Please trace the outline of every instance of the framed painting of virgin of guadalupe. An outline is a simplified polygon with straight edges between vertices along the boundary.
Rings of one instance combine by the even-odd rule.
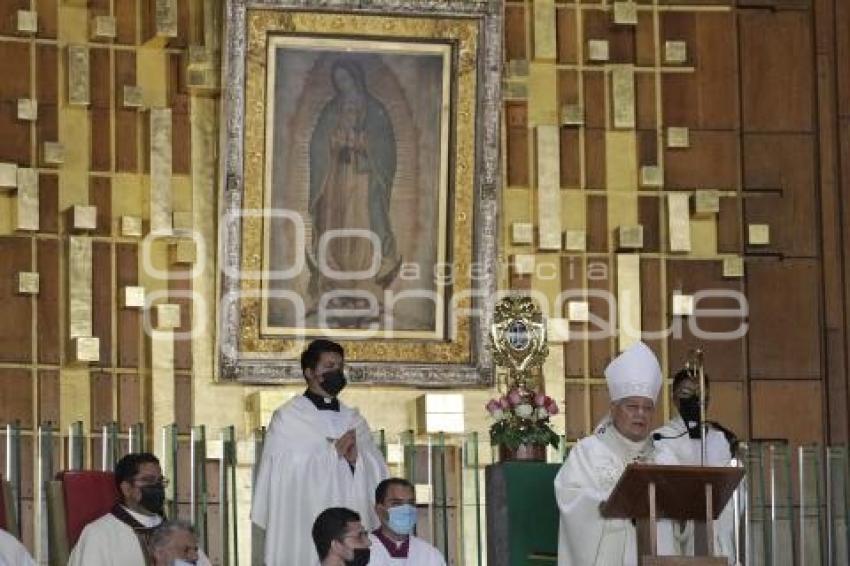
[[[494,295],[494,237],[484,242],[479,234],[494,233],[498,167],[498,74],[484,74],[483,63],[494,56],[483,42],[496,17],[481,3],[470,3],[462,13],[435,13],[436,8],[423,2],[421,15],[407,9],[403,14],[293,10],[274,2],[259,5],[229,0],[228,81],[245,89],[229,91],[226,106],[231,127],[225,135],[224,200],[221,240],[223,270],[219,333],[221,375],[251,381],[301,379],[296,359],[306,340],[325,336],[343,343],[353,380],[394,383],[468,385],[490,380],[489,353],[483,348]],[[243,30],[243,42],[233,40]]]

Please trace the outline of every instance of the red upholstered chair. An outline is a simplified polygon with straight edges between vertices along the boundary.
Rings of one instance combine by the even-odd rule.
[[[84,527],[109,512],[118,498],[118,492],[114,482],[113,472],[87,471],[66,471],[58,473],[56,481],[51,481],[48,490],[48,499],[50,558],[51,565],[65,565],[71,550],[76,543]]]

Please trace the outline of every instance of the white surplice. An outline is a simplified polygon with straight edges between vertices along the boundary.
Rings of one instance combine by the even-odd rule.
[[[558,566],[636,566],[638,562],[636,530],[631,521],[622,519],[604,519],[600,513],[600,503],[607,500],[627,465],[634,462],[653,463],[656,454],[651,437],[641,442],[633,442],[621,435],[607,417],[597,428],[595,434],[580,440],[571,451],[555,479],[555,492],[560,514],[558,557]]]
[[[117,518],[111,513],[109,513],[85,526],[69,557],[68,566],[146,566],[146,562],[138,536],[131,527]],[[126,509],[132,516],[146,527],[152,527],[158,525],[161,521],[160,517],[144,516]],[[203,552],[199,550],[197,566],[210,566],[209,560]]]
[[[701,465],[701,443],[699,439],[692,439],[688,436],[685,424],[681,416],[677,416],[655,431],[665,437],[656,442],[665,449],[659,459],[660,464]],[[688,522],[683,525],[673,521],[659,521],[659,531],[665,533],[664,542],[670,542],[672,546],[659,546],[659,553],[665,555],[673,555],[694,556],[694,531],[693,522]],[[728,557],[730,564],[735,564],[734,523],[734,511],[731,502],[723,510],[714,525],[715,555]],[[706,460],[704,464],[708,466],[729,466],[731,459],[730,445],[723,433],[711,427],[706,437]]]
[[[0,529],[0,566],[35,566],[35,563],[27,550],[19,540],[9,533],[4,530]]]
[[[384,544],[376,535],[370,533],[371,545],[371,557],[369,562],[369,566],[391,566],[395,565],[418,566],[446,566],[446,562],[442,554],[435,547],[424,540],[412,535],[409,538],[409,544],[408,553],[406,558],[393,558]]]
[[[357,411],[341,403],[339,412],[321,411],[306,397],[300,394],[276,410],[268,428],[255,485],[251,515],[252,521],[265,530],[264,558],[266,566],[291,566],[315,564],[318,560],[311,534],[312,525],[320,512],[330,507],[346,507],[359,513],[365,528],[371,530],[380,524],[373,508],[374,492],[379,482],[389,475],[383,456],[374,442],[367,422]],[[356,430],[357,458],[353,471],[346,460],[336,452],[335,441],[350,429]]]

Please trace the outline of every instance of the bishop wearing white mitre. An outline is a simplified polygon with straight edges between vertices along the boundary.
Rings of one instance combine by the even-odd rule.
[[[656,454],[651,435],[657,397],[662,383],[662,374],[657,358],[646,344],[638,342],[624,351],[607,366],[604,372],[611,400],[610,412],[596,428],[594,434],[580,440],[572,450],[555,479],[555,493],[560,512],[558,564],[562,566],[634,566],[638,565],[636,529],[630,520],[602,518],[600,507],[608,498],[627,465],[634,462],[654,463]]]

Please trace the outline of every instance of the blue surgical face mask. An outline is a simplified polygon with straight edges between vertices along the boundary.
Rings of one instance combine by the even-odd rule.
[[[195,562],[191,562],[181,559],[174,559],[172,562],[172,566],[195,566]]]
[[[408,535],[412,533],[416,523],[418,514],[415,506],[410,504],[405,504],[388,508],[388,527],[394,532],[400,535]]]

